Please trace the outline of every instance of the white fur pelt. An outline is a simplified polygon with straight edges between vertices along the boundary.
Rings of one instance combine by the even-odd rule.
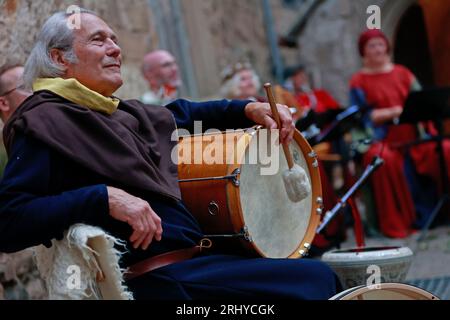
[[[52,240],[52,245],[49,249],[42,245],[34,248],[37,266],[46,284],[48,292],[48,298],[52,300],[62,300],[73,299],[77,300],[86,299],[128,300],[133,298],[132,293],[128,291],[123,282],[123,276],[124,270],[120,269],[119,262],[122,253],[113,246],[123,244],[123,242],[108,234],[100,228],[82,224],[75,224],[64,235],[64,240]],[[104,277],[104,281],[97,281],[100,272]]]

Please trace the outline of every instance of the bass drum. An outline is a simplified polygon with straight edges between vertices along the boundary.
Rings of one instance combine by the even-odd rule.
[[[348,289],[334,296],[329,300],[440,300],[439,298],[428,292],[422,289],[409,285],[398,283],[382,283],[382,284],[370,286],[360,286]]]
[[[297,203],[290,202],[283,181],[282,174],[288,167],[282,148],[273,162],[278,162],[277,171],[273,172],[261,158],[251,161],[256,149],[259,154],[273,140],[268,129],[253,128],[244,130],[181,137],[178,146],[178,170],[183,201],[197,219],[205,234],[213,241],[214,245],[232,251],[243,251],[252,255],[270,258],[298,258],[306,255],[315,235],[316,229],[320,221],[322,210],[321,185],[317,157],[308,143],[298,131],[295,132],[293,141],[289,146],[295,162],[305,170],[311,185],[311,192],[307,198]],[[226,160],[213,163],[204,157],[199,160],[199,154],[215,156]],[[195,153],[197,153],[197,163],[192,164],[190,160],[196,158]]]

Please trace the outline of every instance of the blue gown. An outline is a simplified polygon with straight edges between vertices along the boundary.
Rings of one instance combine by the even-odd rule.
[[[13,252],[41,244],[51,246],[51,239],[61,239],[65,230],[75,223],[83,223],[98,226],[117,237],[128,241],[132,231],[129,225],[114,219],[109,215],[107,185],[122,188],[117,182],[111,181],[63,156],[33,137],[17,133],[10,154],[10,158],[0,185],[0,252]],[[127,284],[137,299],[204,299],[243,298],[256,299],[328,299],[342,289],[335,275],[326,265],[319,261],[307,259],[296,260],[251,258],[229,255],[206,253],[195,258],[160,268],[131,280]],[[162,218],[163,236],[161,241],[154,241],[146,251],[136,250],[127,242],[127,252],[121,260],[121,266],[126,267],[145,258],[172,250],[191,247],[197,244],[203,236],[201,229],[193,215],[187,210],[182,201],[167,200],[149,192],[127,188],[127,192],[148,201],[152,209]],[[194,119],[203,121],[204,130],[211,127],[219,129],[252,126],[245,117],[243,110],[247,102],[228,101],[224,100],[212,103],[195,103],[184,100],[178,100],[167,106],[172,112],[179,128],[185,128],[192,131]]]

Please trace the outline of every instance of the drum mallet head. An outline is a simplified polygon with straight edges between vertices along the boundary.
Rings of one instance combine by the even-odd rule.
[[[309,181],[308,177],[304,169],[295,163],[294,166],[288,170],[282,173],[283,180],[287,193],[289,199],[293,202],[299,202],[307,198],[311,191],[311,185]]]
[[[303,168],[298,165],[294,163],[293,158],[288,145],[283,143],[283,148],[286,159],[288,163],[289,169],[285,171],[282,175],[284,184],[287,192],[288,198],[293,202],[299,202],[303,200],[308,197],[311,192],[311,186],[306,172]],[[281,128],[281,123],[279,115],[271,88],[271,83],[267,83],[264,85],[273,116],[277,124],[278,128]]]

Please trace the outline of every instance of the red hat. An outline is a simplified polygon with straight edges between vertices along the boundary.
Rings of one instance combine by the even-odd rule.
[[[371,29],[362,33],[360,36],[358,45],[360,54],[363,58],[364,54],[364,50],[366,45],[368,41],[374,38],[381,38],[386,42],[387,48],[387,53],[391,52],[390,51],[390,46],[388,38],[386,36],[381,30],[377,29]]]

